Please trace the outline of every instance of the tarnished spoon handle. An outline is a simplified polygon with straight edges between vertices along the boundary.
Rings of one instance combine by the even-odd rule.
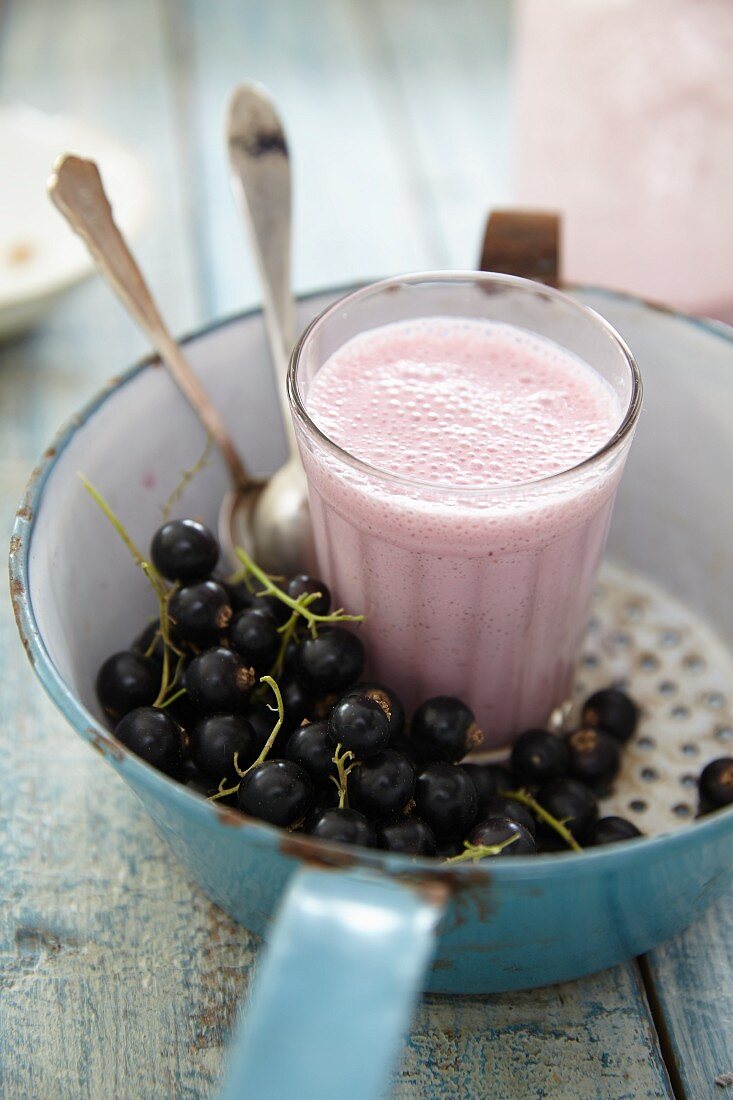
[[[65,155],[58,160],[48,184],[49,195],[75,232],[82,238],[102,276],[119,297],[130,314],[147,336],[176,383],[217,445],[229,469],[233,481],[238,488],[247,488],[252,481],[239,456],[225,424],[164,323],[142,274],[115,222],[96,162],[72,155]]]
[[[246,82],[236,87],[230,98],[227,113],[227,141],[233,193],[249,229],[262,284],[264,316],[284,423],[291,455],[297,459],[298,455],[287,398],[286,381],[288,362],[295,340],[295,319],[291,285],[290,259],[291,245],[291,177],[289,155],[283,125],[266,89],[253,82]]]

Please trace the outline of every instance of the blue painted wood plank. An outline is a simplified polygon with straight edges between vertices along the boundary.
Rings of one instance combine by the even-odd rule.
[[[646,960],[645,970],[656,994],[656,1017],[665,1035],[665,1050],[674,1078],[685,1097],[694,1100],[726,1096],[713,1082],[718,1075],[733,1073],[733,885],[729,892],[699,921],[682,935],[651,953]]]
[[[364,27],[381,24],[393,93],[392,100],[401,103],[407,116],[413,152],[413,184],[441,242],[441,262],[447,267],[472,268],[477,260],[487,212],[492,206],[505,205],[511,200],[512,104],[512,5],[510,0],[454,0],[448,7],[439,0],[380,0],[370,8],[352,0],[353,9],[361,12]]]
[[[221,0],[214,6],[203,0],[189,0],[171,7],[171,40],[177,56],[178,101],[182,108],[188,171],[194,184],[200,254],[205,274],[208,312],[227,312],[261,299],[248,246],[230,195],[223,138],[223,106],[233,85],[246,78],[266,83],[279,105],[291,146],[295,176],[294,285],[303,289],[377,277],[389,272],[430,267],[437,262],[422,213],[413,201],[405,150],[394,141],[393,123],[377,90],[383,85],[383,70],[350,15],[350,5],[324,0],[263,4],[255,0]],[[401,103],[393,102],[391,112],[401,112]]]

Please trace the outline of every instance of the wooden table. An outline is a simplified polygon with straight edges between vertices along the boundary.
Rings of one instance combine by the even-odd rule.
[[[257,301],[252,264],[229,196],[221,137],[223,103],[230,87],[245,76],[261,79],[273,89],[288,123],[297,177],[295,279],[298,289],[340,283],[399,270],[472,265],[487,207],[509,199],[508,3],[486,0],[217,0],[20,0],[2,12],[0,27],[0,96],[75,113],[102,124],[142,152],[156,186],[156,210],[137,249],[172,325],[178,331]],[[1,615],[0,734],[0,1096],[11,1098],[191,1098],[210,1095],[222,1067],[222,1053],[235,1006],[246,993],[259,944],[189,884],[162,844],[139,803],[96,755],[74,737],[33,680],[7,607]],[[713,1077],[733,1067],[733,891],[705,920],[646,959],[572,984],[504,996],[423,1000],[393,1085],[395,1097],[602,1100],[722,1097]],[[72,293],[38,332],[0,350],[1,506],[8,525],[26,473],[59,423],[107,377],[143,352],[144,344],[104,286],[93,280]],[[12,151],[3,150],[3,171],[12,170]]]

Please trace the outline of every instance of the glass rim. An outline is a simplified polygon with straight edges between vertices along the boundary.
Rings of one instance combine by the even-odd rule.
[[[434,270],[393,276],[371,283],[345,294],[326,307],[310,321],[296,342],[291,355],[287,375],[287,394],[292,415],[305,433],[347,465],[383,482],[429,493],[449,493],[462,499],[510,496],[524,490],[542,489],[578,475],[621,447],[636,425],[642,404],[643,385],[639,368],[629,347],[613,326],[596,310],[561,290],[533,280],[503,273],[463,270]],[[580,462],[568,468],[535,478],[505,485],[488,485],[470,486],[430,481],[390,472],[359,458],[329,437],[316,423],[307,411],[299,389],[298,372],[304,349],[312,337],[335,313],[375,293],[403,286],[414,286],[424,283],[468,283],[505,285],[544,296],[563,303],[601,328],[616,346],[628,368],[631,378],[631,391],[626,409],[618,427],[602,446]]]

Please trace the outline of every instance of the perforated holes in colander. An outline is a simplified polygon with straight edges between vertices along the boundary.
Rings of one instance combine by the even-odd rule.
[[[696,613],[640,575],[612,566],[604,566],[596,592],[593,611],[575,687],[572,721],[577,720],[580,706],[589,693],[612,684],[623,685],[642,708],[642,717],[635,735],[622,753],[622,770],[611,794],[601,802],[601,812],[629,817],[645,833],[669,832],[689,824],[697,812],[697,777],[707,762],[733,749],[733,715],[730,698],[733,681],[733,654]]]

